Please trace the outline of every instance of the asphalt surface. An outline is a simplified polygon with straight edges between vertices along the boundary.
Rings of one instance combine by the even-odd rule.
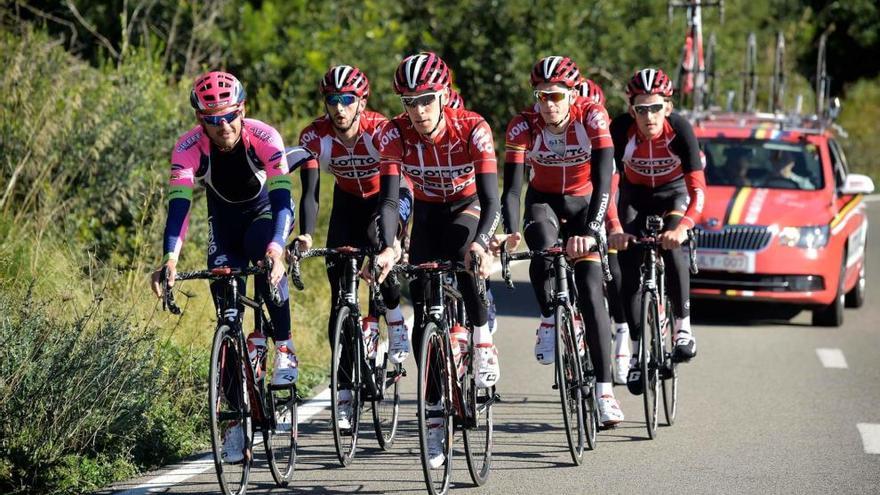
[[[656,440],[647,440],[641,397],[631,396],[623,386],[614,388],[627,419],[620,427],[599,432],[597,450],[585,454],[584,464],[572,466],[564,435],[557,392],[551,388],[553,368],[536,363],[533,354],[537,309],[528,283],[526,265],[516,267],[517,288],[512,293],[496,282],[494,288],[499,318],[498,344],[503,374],[498,389],[503,401],[495,408],[495,440],[492,470],[486,487],[472,487],[461,449],[454,454],[453,492],[474,494],[501,493],[880,493],[880,455],[865,453],[871,440],[864,440],[857,425],[880,423],[880,242],[868,245],[868,299],[861,310],[847,310],[844,325],[838,329],[812,327],[806,310],[790,319],[766,319],[765,307],[750,305],[723,306],[694,301],[699,357],[682,368],[678,417],[674,427],[660,427]],[[354,463],[345,469],[338,465],[329,428],[329,411],[324,410],[300,426],[298,472],[288,489],[276,488],[264,464],[258,464],[252,471],[249,493],[425,493],[418,452],[413,358],[404,364],[413,373],[405,382],[400,429],[393,450],[380,451],[369,423],[363,424],[359,451]],[[155,491],[170,493],[219,493],[212,462],[188,466],[201,473]],[[114,487],[115,492],[146,493],[148,483],[180,466],[173,466]],[[846,368],[826,368],[816,349],[840,349]],[[869,203],[869,214],[875,223],[880,221],[880,203]]]

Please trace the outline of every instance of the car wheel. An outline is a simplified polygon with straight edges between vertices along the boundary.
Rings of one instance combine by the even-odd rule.
[[[863,256],[858,279],[855,285],[846,295],[845,302],[845,306],[849,308],[858,308],[862,307],[865,301],[866,281],[866,268],[867,256]]]
[[[840,274],[837,286],[836,296],[834,300],[827,306],[814,310],[812,316],[812,324],[815,326],[834,327],[838,327],[842,325],[844,317],[845,298],[844,289],[844,282],[846,263],[846,253],[845,251],[841,263]]]

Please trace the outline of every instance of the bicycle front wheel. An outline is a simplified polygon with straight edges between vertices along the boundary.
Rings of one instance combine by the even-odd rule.
[[[472,480],[476,486],[482,486],[488,480],[492,457],[493,435],[493,405],[495,398],[495,387],[483,388],[477,388],[472,366],[469,364],[469,371],[463,382],[468,390],[462,392],[462,396],[467,398],[467,408],[471,416],[462,430],[462,434],[468,470]],[[473,357],[473,351],[468,355]]]
[[[418,379],[417,390],[418,418],[421,460],[427,488],[430,495],[442,495],[448,491],[451,480],[451,465],[453,430],[452,403],[451,385],[452,381],[452,368],[448,335],[433,323],[427,323],[424,328],[418,359]]]
[[[678,371],[678,364],[671,358],[674,350],[674,327],[670,300],[667,295],[665,299],[666,308],[665,313],[667,316],[663,329],[663,335],[661,335],[662,345],[663,366],[661,369],[661,379],[663,404],[666,421],[666,426],[673,426],[677,412],[678,390],[678,384],[679,380]]]
[[[268,431],[264,431],[264,443],[272,476],[278,486],[283,487],[287,486],[292,478],[295,470],[297,441],[298,437],[298,414],[296,393],[293,387],[282,389],[269,389],[269,404],[271,417],[267,420],[269,424]]]
[[[249,399],[247,391],[247,374],[244,368],[250,364],[241,357],[247,355],[240,332],[233,330],[229,325],[220,325],[215,332],[212,346],[209,381],[209,407],[212,448],[217,476],[222,492],[226,495],[242,495],[246,492],[250,468],[252,463],[252,446],[253,438]]]
[[[391,364],[386,353],[384,357],[384,365],[374,368],[375,377],[377,388],[382,394],[381,400],[373,400],[372,405],[372,412],[374,428],[380,447],[384,450],[388,450],[392,448],[397,430],[399,415],[400,396],[399,389],[399,382],[402,377],[403,369],[400,364]]]
[[[587,448],[593,451],[596,447],[597,432],[599,428],[599,421],[597,397],[596,384],[596,375],[588,349],[582,359],[583,371],[583,383],[582,390],[583,406],[582,404]]]
[[[359,430],[360,419],[363,405],[362,394],[361,368],[362,354],[361,332],[356,319],[351,316],[350,308],[344,306],[338,309],[332,343],[333,348],[331,366],[331,420],[335,446],[338,459],[343,466],[348,466],[355,456]]]
[[[577,348],[573,319],[571,311],[568,307],[560,305],[556,309],[555,317],[556,331],[555,356],[556,383],[560,396],[564,426],[571,456],[575,465],[581,464],[585,447],[586,436],[583,410],[582,371],[580,358]]]
[[[646,418],[646,426],[649,438],[654,439],[656,435],[659,409],[659,367],[662,359],[658,355],[659,324],[657,302],[653,292],[644,292],[642,296],[642,312],[641,321],[642,335],[640,344],[639,361],[643,391],[643,399]]]

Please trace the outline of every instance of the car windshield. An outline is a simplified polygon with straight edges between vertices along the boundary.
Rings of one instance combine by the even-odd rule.
[[[708,185],[743,186],[782,189],[813,190],[821,189],[824,185],[821,165],[817,147],[812,144],[803,144],[775,141],[755,140],[702,139],[700,144],[706,160],[706,175]]]

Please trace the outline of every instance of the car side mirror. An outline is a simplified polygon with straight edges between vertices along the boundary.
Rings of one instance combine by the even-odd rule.
[[[843,186],[839,192],[844,195],[861,194],[871,194],[874,190],[874,184],[872,179],[865,175],[852,173],[847,175],[846,179]]]

